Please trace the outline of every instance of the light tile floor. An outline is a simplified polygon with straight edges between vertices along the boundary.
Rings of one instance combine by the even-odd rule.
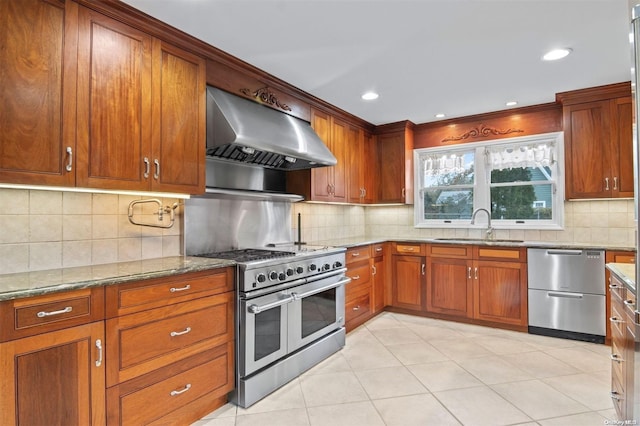
[[[230,403],[199,420],[193,426],[297,425],[325,426],[496,425],[578,425],[583,426],[611,424],[615,414],[610,397],[610,350],[607,346],[393,313],[383,313],[347,335],[345,348],[248,409],[241,409]]]

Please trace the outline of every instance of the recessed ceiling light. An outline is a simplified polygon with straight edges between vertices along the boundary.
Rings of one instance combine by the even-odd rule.
[[[361,96],[363,100],[374,100],[378,98],[379,96],[379,94],[374,92],[366,92]]]
[[[516,101],[508,101],[507,103],[506,101],[506,106],[514,106],[518,104],[518,102]]]
[[[543,56],[543,60],[547,61],[551,61],[561,59],[565,57],[571,53],[573,49],[567,48],[563,48],[559,49],[555,49],[548,52]]]
[[[438,118],[444,118],[445,116],[445,114],[443,113],[442,113],[435,114],[435,117]]]

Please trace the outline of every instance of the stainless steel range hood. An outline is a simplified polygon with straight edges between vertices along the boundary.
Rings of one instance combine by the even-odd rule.
[[[337,160],[307,122],[243,98],[209,86],[207,90],[207,156],[279,170],[294,170],[336,165]]]

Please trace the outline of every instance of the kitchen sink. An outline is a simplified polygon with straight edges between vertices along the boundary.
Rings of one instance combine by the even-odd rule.
[[[509,239],[494,239],[472,238],[466,238],[452,237],[450,238],[435,238],[436,241],[456,241],[479,242],[493,242],[500,243],[498,242],[511,243],[523,243],[523,240]]]

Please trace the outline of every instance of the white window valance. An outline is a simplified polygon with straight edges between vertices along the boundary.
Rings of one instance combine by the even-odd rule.
[[[544,142],[546,143],[527,144],[487,147],[485,151],[488,165],[492,170],[501,170],[513,168],[545,167],[549,167],[555,162],[555,143],[551,142]]]
[[[459,173],[464,171],[464,159],[462,154],[441,154],[439,155],[430,155],[423,157],[424,173],[428,176],[435,176],[453,173]]]

